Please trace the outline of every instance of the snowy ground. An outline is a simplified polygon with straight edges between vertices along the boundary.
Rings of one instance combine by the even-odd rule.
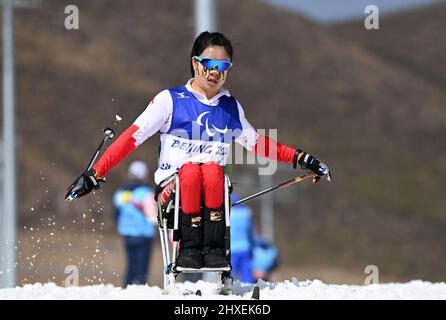
[[[196,283],[177,283],[181,292],[190,291],[194,292],[199,289],[202,291],[202,296],[190,295],[184,295],[180,293],[165,295],[160,287],[140,286],[130,286],[125,289],[115,287],[111,285],[102,285],[64,288],[51,283],[41,284],[37,283],[9,289],[0,289],[0,300],[7,299],[67,299],[74,300],[91,299],[95,300],[102,299],[119,299],[123,300],[130,299],[167,300],[197,299],[218,300],[229,299],[234,300],[251,298],[253,285],[248,285],[235,281],[234,286],[234,294],[229,296],[214,295],[213,291],[216,284],[200,281]],[[335,299],[385,299],[446,299],[446,283],[432,283],[418,280],[405,283],[374,284],[367,286],[329,285],[325,284],[318,280],[310,281],[299,281],[294,278],[292,280],[276,283],[259,282],[260,292],[260,300],[275,300],[322,299],[326,300]]]

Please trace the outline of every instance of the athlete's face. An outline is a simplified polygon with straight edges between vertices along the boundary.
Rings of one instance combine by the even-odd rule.
[[[199,91],[202,91],[209,98],[218,93],[220,89],[223,85],[227,77],[229,70],[227,70],[224,72],[220,72],[216,69],[211,70],[204,67],[203,64],[193,58],[192,57],[192,61],[195,73],[193,87],[198,87]],[[200,57],[211,58],[213,59],[229,61],[230,58],[224,47],[220,46],[211,46],[206,48],[200,56]]]

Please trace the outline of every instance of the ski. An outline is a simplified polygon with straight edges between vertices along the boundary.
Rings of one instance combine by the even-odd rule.
[[[190,295],[194,295],[197,293],[192,290],[189,289],[185,289],[181,291],[181,294],[185,296]]]

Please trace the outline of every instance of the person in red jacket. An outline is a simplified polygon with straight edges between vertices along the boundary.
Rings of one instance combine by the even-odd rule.
[[[69,188],[67,195],[82,196],[97,188],[109,171],[153,134],[160,132],[161,146],[160,150],[159,167],[155,174],[155,181],[158,185],[175,173],[179,173],[181,206],[180,225],[181,242],[177,265],[190,268],[213,267],[224,267],[230,264],[225,253],[225,226],[223,205],[224,183],[223,166],[225,165],[231,143],[235,141],[258,155],[310,170],[316,175],[314,182],[326,174],[326,170],[319,160],[304,151],[284,145],[258,133],[246,119],[242,106],[223,86],[232,67],[233,49],[231,42],[221,33],[202,32],[196,39],[193,45],[190,60],[192,78],[185,85],[161,91],[149,104],[145,110],[135,121],[105,152],[92,169],[82,174]]]

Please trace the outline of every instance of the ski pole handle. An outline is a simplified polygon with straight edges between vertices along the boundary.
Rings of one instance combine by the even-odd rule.
[[[70,202],[76,198],[77,196],[77,195],[73,193],[74,194],[70,194],[66,199],[66,201]]]

